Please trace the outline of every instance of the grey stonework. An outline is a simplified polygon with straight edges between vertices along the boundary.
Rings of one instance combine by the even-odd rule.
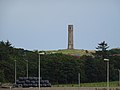
[[[68,25],[68,49],[74,49],[73,40],[73,25]]]

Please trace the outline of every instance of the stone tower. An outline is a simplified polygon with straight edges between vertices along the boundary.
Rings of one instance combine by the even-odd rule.
[[[73,44],[73,25],[68,25],[68,49],[74,49]]]

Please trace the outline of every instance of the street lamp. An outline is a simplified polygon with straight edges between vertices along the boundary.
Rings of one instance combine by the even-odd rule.
[[[14,60],[15,62],[15,85],[16,83],[16,60]]]
[[[107,90],[109,90],[109,59],[105,59],[103,60],[107,62]]]
[[[78,73],[78,81],[79,87],[78,85],[78,90],[80,90],[80,73]]]
[[[43,55],[45,53],[38,53],[39,55],[39,90],[40,90],[40,55]]]
[[[119,75],[119,87],[120,85],[120,69],[118,69]]]
[[[26,66],[27,72],[27,77],[28,79],[28,60],[24,60],[27,62]]]

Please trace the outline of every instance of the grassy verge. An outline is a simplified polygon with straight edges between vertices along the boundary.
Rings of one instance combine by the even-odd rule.
[[[97,83],[82,83],[81,82],[80,87],[106,87],[107,86],[106,82],[99,82]],[[52,85],[55,87],[78,87],[78,84],[59,84],[57,85]],[[110,87],[118,87],[118,81],[112,81],[114,82],[110,82]]]

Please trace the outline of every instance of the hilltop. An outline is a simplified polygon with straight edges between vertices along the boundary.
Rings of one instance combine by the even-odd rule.
[[[85,55],[89,56],[93,55],[91,54],[97,52],[94,50],[90,50],[76,49],[60,49],[58,50],[53,50],[45,51],[47,54],[58,53],[66,54],[70,55],[81,56]]]

